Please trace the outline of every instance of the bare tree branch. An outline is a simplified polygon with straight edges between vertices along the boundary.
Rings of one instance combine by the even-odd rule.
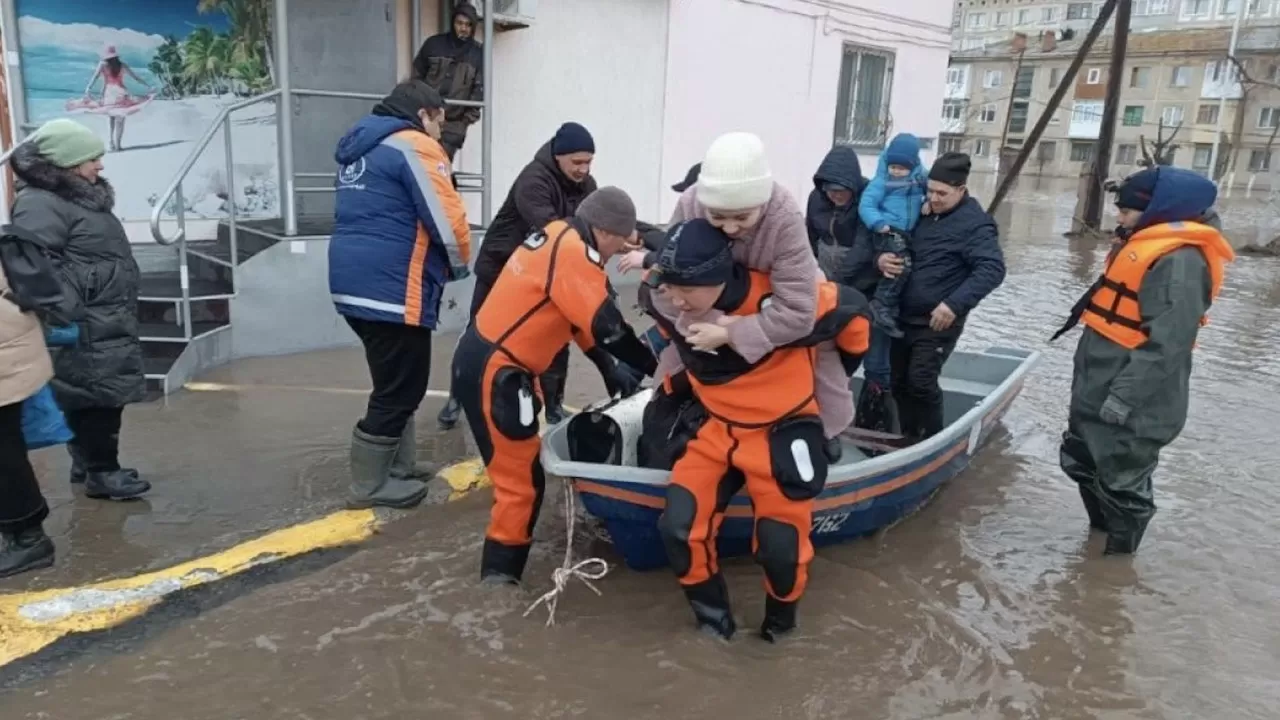
[[[1227,55],[1227,59],[1234,65],[1238,73],[1239,81],[1242,86],[1246,86],[1263,87],[1275,89],[1280,89],[1280,83],[1255,78],[1250,75],[1243,62],[1234,55]]]

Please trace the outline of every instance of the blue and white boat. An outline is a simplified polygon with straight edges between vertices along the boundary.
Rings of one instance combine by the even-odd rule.
[[[940,486],[959,475],[981,449],[1022,388],[1026,375],[1039,359],[1039,353],[994,346],[982,352],[955,351],[942,370],[941,385],[945,394],[946,429],[929,440],[896,449],[892,437],[853,429],[845,435],[843,458],[830,468],[825,489],[815,500],[812,540],[820,547],[864,536],[899,521],[924,505]],[[669,472],[626,465],[579,462],[570,457],[570,422],[563,422],[545,432],[540,456],[546,471],[570,481],[587,513],[599,520],[627,566],[638,571],[664,567],[668,560],[656,525],[664,506]],[[722,558],[749,553],[753,510],[744,492],[732,499],[720,529],[718,545]],[[608,413],[619,426],[615,433],[633,448],[639,437],[640,415],[651,391],[646,390],[611,406]],[[855,398],[863,381],[860,374],[852,379]],[[634,448],[626,456],[635,458]]]

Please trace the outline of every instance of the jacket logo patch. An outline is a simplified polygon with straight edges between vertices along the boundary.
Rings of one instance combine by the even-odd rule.
[[[451,175],[451,169],[449,165],[443,162],[439,162],[437,166],[437,170],[439,174],[448,179]]]
[[[344,185],[355,185],[364,176],[365,166],[364,157],[348,165],[343,165],[341,170],[338,171],[338,181]]]
[[[1135,261],[1135,263],[1138,259],[1138,255],[1135,252],[1131,251],[1130,251],[1127,256],[1130,261]]]

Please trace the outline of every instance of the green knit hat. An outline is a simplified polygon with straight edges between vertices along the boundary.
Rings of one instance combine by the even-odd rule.
[[[60,168],[72,168],[94,159],[99,158],[105,154],[105,144],[92,130],[81,124],[69,119],[55,119],[45,123],[36,131],[34,141],[40,155]]]

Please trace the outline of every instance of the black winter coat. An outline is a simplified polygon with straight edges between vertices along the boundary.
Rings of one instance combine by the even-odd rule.
[[[828,152],[813,177],[814,187],[809,196],[806,211],[806,225],[813,251],[817,256],[819,242],[826,242],[854,249],[848,265],[853,272],[850,277],[827,279],[851,285],[865,294],[873,293],[880,275],[871,265],[872,246],[870,233],[861,220],[858,211],[860,196],[867,183],[861,172],[860,162],[855,150],[848,146],[836,146]],[[828,182],[841,185],[855,191],[851,203],[842,207],[835,206],[821,189]]]
[[[17,149],[10,163],[21,184],[14,202],[12,223],[33,233],[51,250],[66,297],[68,316],[77,318],[81,328],[79,345],[51,349],[55,374],[52,387],[63,411],[95,407],[119,407],[142,400],[145,388],[140,341],[138,335],[137,307],[141,274],[123,226],[112,212],[115,191],[103,177],[93,184],[71,171],[54,166],[39,155],[33,143]]]
[[[996,223],[975,198],[968,195],[947,214],[922,216],[912,234],[910,241],[912,268],[901,297],[901,317],[907,324],[927,324],[929,316],[939,303],[945,302],[961,322],[987,295],[1002,284],[1006,271]]]
[[[572,217],[582,200],[597,189],[596,180],[589,175],[582,183],[573,183],[558,169],[548,141],[536,154],[534,159],[521,171],[483,239],[475,266],[477,281],[492,286],[513,251],[532,233],[542,229],[552,221]]]

